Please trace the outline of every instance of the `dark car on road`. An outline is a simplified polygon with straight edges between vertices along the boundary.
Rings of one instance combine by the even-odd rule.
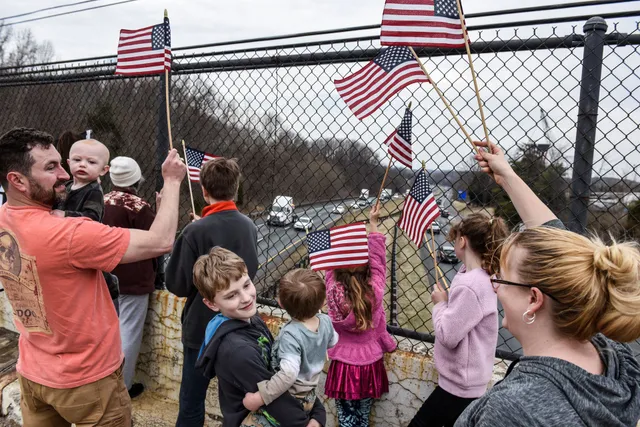
[[[438,260],[439,262],[455,264],[459,262],[458,258],[456,257],[455,250],[453,246],[447,244],[440,247],[437,252]]]
[[[441,214],[442,218],[449,218],[450,214],[447,210],[443,209],[441,209]]]

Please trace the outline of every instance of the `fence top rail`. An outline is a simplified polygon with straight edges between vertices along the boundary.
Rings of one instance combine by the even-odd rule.
[[[278,50],[293,49],[308,46],[308,44],[298,44],[274,49],[272,54],[243,58],[236,58],[228,56],[257,51],[251,49],[247,49],[198,55],[189,55],[178,59],[173,63],[172,70],[174,75],[193,74],[206,72],[237,71],[278,67],[290,67],[336,63],[360,62],[373,59],[379,52],[379,48],[371,47],[337,51],[293,52],[278,52]],[[126,80],[132,77],[114,75],[115,64],[89,64],[70,67],[44,69],[0,75],[0,87],[5,87],[59,83],[71,83],[89,80]],[[584,46],[584,36],[575,32],[565,36],[508,40],[480,41],[473,42],[470,47],[472,52],[480,54],[529,50],[575,48]],[[604,45],[640,45],[640,33],[630,34],[614,32],[607,34]],[[420,48],[416,50],[419,55],[425,57],[436,57],[464,53],[463,49]],[[200,60],[192,62],[178,60],[197,58]],[[325,44],[314,44],[313,46],[322,46]],[[134,78],[148,78],[148,76]],[[326,42],[327,45],[335,42]],[[347,43],[344,39],[341,43]]]
[[[196,45],[173,48],[173,52],[219,47],[232,46],[247,44],[335,34],[335,35],[354,32],[380,29],[380,24],[368,25],[335,29],[315,31],[273,36],[253,38]],[[630,11],[622,11],[599,14],[592,13],[584,15],[558,17],[505,22],[497,22],[480,25],[470,25],[466,27],[470,31],[476,31],[524,26],[548,25],[586,20],[595,15],[605,18],[624,18],[640,16],[640,10],[632,10]],[[535,13],[556,10],[564,10],[579,7],[589,7],[625,3],[637,2],[640,0],[602,0],[598,1],[583,1],[567,4],[554,4],[531,7],[489,11],[465,15],[466,20],[473,19],[520,14]],[[100,56],[33,64],[26,66],[16,66],[0,67],[0,72],[4,71],[75,63],[75,64],[99,61],[105,61],[105,65],[109,65],[116,59],[116,55]],[[271,49],[279,46],[254,47],[252,50]],[[340,42],[342,39],[334,39],[333,42]],[[314,41],[307,44],[313,44],[318,43]],[[364,39],[371,39],[370,35]]]

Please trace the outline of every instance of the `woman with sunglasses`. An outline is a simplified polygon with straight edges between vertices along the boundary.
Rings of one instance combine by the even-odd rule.
[[[632,342],[640,337],[640,254],[637,243],[614,243],[607,245],[597,238],[590,239],[566,230],[556,217],[511,168],[500,149],[492,143],[482,142],[476,144],[487,149],[476,156],[483,171],[492,175],[496,181],[509,195],[527,229],[508,238],[501,251],[500,273],[490,279],[504,309],[503,324],[523,346],[523,358],[511,364],[504,379],[466,409],[456,423],[456,427],[479,426],[503,427],[524,426],[636,426],[640,416],[640,366],[629,346],[619,342]]]

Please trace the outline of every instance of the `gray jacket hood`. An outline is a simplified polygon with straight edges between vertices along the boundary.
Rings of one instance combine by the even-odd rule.
[[[594,375],[567,361],[550,357],[523,357],[510,368],[510,374],[480,399],[472,404],[459,418],[456,427],[467,426],[572,426],[635,426],[640,418],[640,366],[629,346],[612,341],[598,334],[592,340],[605,366],[604,375]]]

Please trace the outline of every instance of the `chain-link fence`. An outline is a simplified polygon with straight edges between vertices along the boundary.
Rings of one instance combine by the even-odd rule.
[[[380,187],[388,159],[383,141],[399,125],[406,103],[413,102],[414,171],[394,163],[384,187],[382,232],[387,233],[389,286],[385,301],[391,330],[405,346],[414,347],[433,341],[430,292],[435,265],[427,246],[416,248],[396,226],[404,198],[422,161],[427,170],[443,215],[437,221],[435,244],[438,261],[449,283],[461,265],[445,237],[451,224],[472,211],[502,216],[516,229],[521,221],[505,195],[476,166],[469,146],[430,84],[414,85],[402,91],[371,117],[359,122],[340,99],[331,81],[356,71],[379,52],[378,36],[352,37],[346,32],[326,41],[309,41],[303,37],[271,41],[268,46],[244,48],[242,44],[219,45],[209,53],[183,54],[175,48],[171,80],[171,122],[175,146],[184,138],[187,145],[215,155],[237,158],[244,172],[237,204],[258,226],[260,267],[255,281],[263,304],[273,306],[278,280],[285,271],[308,264],[304,230],[296,229],[295,222],[307,217],[311,228],[318,229],[365,219]],[[577,202],[587,207],[587,229],[607,238],[640,238],[639,130],[640,116],[640,34],[636,23],[624,22],[625,29],[613,27],[606,36],[596,32],[604,47],[594,159],[576,169],[576,142],[586,138],[575,130],[580,128],[581,79],[585,52],[585,35],[570,27],[563,28],[471,29],[471,46],[492,139],[506,150],[515,169],[564,221],[574,222]],[[16,126],[32,126],[59,136],[63,131],[92,129],[94,136],[108,145],[113,155],[133,156],[142,167],[146,179],[141,194],[151,202],[158,185],[159,159],[165,152],[164,79],[157,77],[124,78],[113,76],[113,59],[79,61],[0,70],[0,133]],[[417,52],[467,128],[480,140],[482,131],[467,61],[463,50],[422,49]],[[278,195],[291,197],[296,207],[281,227],[269,224],[273,201]],[[510,360],[520,352],[520,345],[501,327],[496,356]],[[191,206],[186,182],[182,194],[181,226],[187,225]],[[194,188],[196,210],[205,206],[199,188]],[[587,197],[574,186],[581,179],[587,187]],[[598,70],[589,67],[585,74],[593,78]]]

